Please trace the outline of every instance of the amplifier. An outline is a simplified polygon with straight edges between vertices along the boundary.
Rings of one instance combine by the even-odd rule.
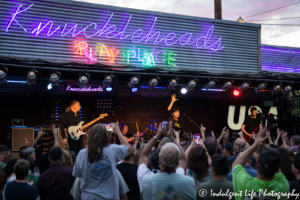
[[[12,128],[12,151],[19,151],[19,149],[23,146],[27,146],[27,147],[33,142],[34,138],[34,128]]]

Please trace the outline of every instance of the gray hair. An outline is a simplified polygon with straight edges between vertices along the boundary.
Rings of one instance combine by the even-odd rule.
[[[177,167],[178,166],[181,154],[179,148],[173,143],[168,143],[164,145],[163,145],[160,152],[159,156],[161,164],[162,170],[166,170],[169,174],[170,172],[170,170],[175,170]]]
[[[27,159],[31,157],[31,156],[35,154],[35,148],[31,147],[28,147],[24,149],[21,151],[21,153],[23,157],[23,159]]]
[[[236,154],[237,154],[246,150],[247,144],[246,146],[246,141],[242,138],[237,138],[234,143],[233,150]]]

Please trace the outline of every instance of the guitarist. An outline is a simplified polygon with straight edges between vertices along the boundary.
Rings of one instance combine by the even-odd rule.
[[[243,124],[241,130],[242,128],[243,133],[245,134],[244,137],[248,143],[252,135],[252,132],[256,129],[255,133],[257,133],[260,129],[262,125],[261,124],[261,116],[259,115],[257,115],[257,109],[254,105],[250,110],[251,111],[251,115],[247,116]],[[245,135],[248,136],[249,137],[245,137]]]
[[[128,124],[122,124],[121,127],[121,132],[127,141],[128,143],[132,143],[134,140],[134,138],[133,133],[128,131]],[[120,144],[119,138],[117,136],[117,139],[116,144]],[[138,131],[136,135],[137,135],[138,138],[140,135]]]
[[[61,135],[63,139],[63,142],[66,146],[68,143],[69,147],[69,150],[71,150],[75,152],[77,156],[78,152],[82,149],[82,137],[76,141],[71,139],[70,135],[67,140],[66,138],[66,134],[64,129],[68,129],[71,126],[75,126],[79,124],[80,120],[78,116],[78,112],[79,112],[81,108],[80,103],[78,100],[73,100],[70,104],[70,110],[64,113],[61,124]]]

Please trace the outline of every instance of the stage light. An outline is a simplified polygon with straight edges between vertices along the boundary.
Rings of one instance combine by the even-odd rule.
[[[62,73],[58,72],[55,72],[50,74],[50,79],[49,77],[50,80],[50,82],[52,85],[53,86],[59,85],[58,84],[60,78],[60,74]]]
[[[272,94],[276,94],[277,92],[281,91],[281,89],[282,85],[280,84],[275,84],[272,89],[271,92]]]
[[[50,90],[54,87],[53,86],[50,82],[47,87],[48,90]]]
[[[240,92],[241,92],[249,88],[250,86],[250,82],[243,82],[241,86],[238,88]]]
[[[175,89],[177,85],[177,83],[179,79],[178,78],[174,78],[170,80],[168,85],[168,89],[171,90],[175,90]]]
[[[129,88],[133,88],[136,84],[138,84],[140,77],[141,76],[132,76],[130,80],[130,82],[128,82],[128,84]]]
[[[151,78],[148,84],[149,85],[149,89],[152,89],[158,85],[160,78],[158,77],[154,77],[152,78]]]
[[[113,90],[113,88],[109,86],[105,88],[107,92],[109,92]]]
[[[282,91],[283,95],[284,94],[291,92],[293,87],[291,86],[293,85],[288,84],[286,85],[285,85],[284,89]]]
[[[235,82],[233,81],[226,81],[223,87],[222,88],[223,90],[227,90],[232,87],[233,83]]]
[[[6,67],[4,67],[0,69],[0,83],[4,83],[6,80],[6,78],[8,70]]]
[[[138,88],[136,87],[132,87],[131,90],[133,92],[137,92],[138,90]]]
[[[110,74],[107,75],[106,74],[103,82],[103,87],[105,88],[111,85],[113,81],[114,75]]]
[[[27,73],[27,81],[28,85],[35,84],[35,83],[37,76],[37,71],[33,69],[31,71],[30,69]]]
[[[240,95],[240,91],[236,89],[233,91],[233,95],[235,96],[239,96]]]
[[[215,86],[216,82],[216,80],[211,80],[205,85],[205,89],[209,89]]]
[[[189,91],[194,91],[192,90],[196,87],[198,80],[199,79],[191,79],[188,83],[188,87],[186,88],[188,92]]]
[[[256,93],[260,92],[260,91],[265,89],[267,85],[267,83],[265,82],[263,82],[259,84],[255,89]]]
[[[187,93],[187,89],[186,88],[182,88],[181,91],[182,94],[186,94]]]
[[[90,75],[86,73],[79,76],[79,84],[80,88],[82,88],[86,87],[89,82],[90,76]]]

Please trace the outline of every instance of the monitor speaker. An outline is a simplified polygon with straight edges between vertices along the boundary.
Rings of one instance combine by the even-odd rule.
[[[34,128],[12,128],[12,151],[19,151],[19,150],[22,146],[26,146],[29,147],[29,145],[33,142],[34,138]]]

